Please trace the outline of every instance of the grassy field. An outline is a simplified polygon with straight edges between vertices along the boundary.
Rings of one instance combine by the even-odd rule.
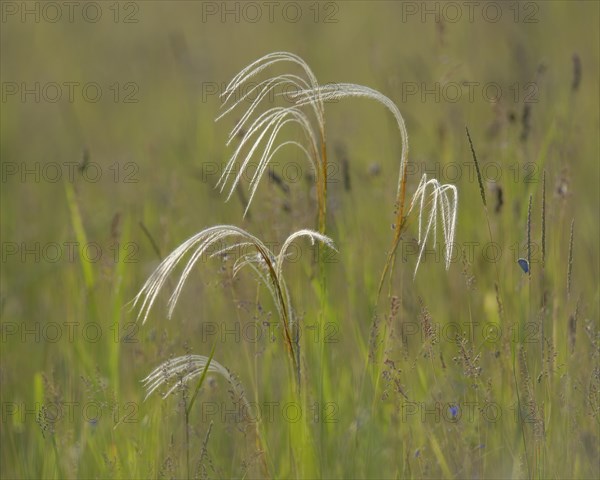
[[[599,144],[600,8],[597,2],[539,1],[535,2],[13,2],[1,2],[1,259],[0,478],[597,478],[600,474]],[[226,202],[235,177],[228,176],[224,191],[214,187],[247,130],[227,138],[250,104],[246,102],[217,122],[224,89],[240,70],[263,55],[281,50],[304,58],[320,85],[360,84],[381,92],[399,108],[409,136],[404,215],[423,175],[457,187],[458,209],[452,253],[447,271],[444,224],[437,222],[437,243],[429,236],[419,263],[419,202],[403,222],[398,223],[398,186],[403,144],[394,114],[367,97],[336,99],[324,105],[327,183],[293,144],[276,152],[244,217],[258,155],[241,179]],[[189,255],[166,281],[144,324],[131,302],[161,261],[192,235],[217,225],[233,225],[251,233],[277,256],[289,236],[302,229],[321,230],[336,248],[299,237],[288,249],[281,273],[250,264],[233,276],[236,262],[256,249],[230,238],[213,244],[190,271],[170,319],[168,303]],[[142,380],[165,361],[190,354],[210,357],[210,371],[202,370],[207,358],[191,357],[170,377],[168,364],[157,371],[158,389],[147,397]],[[253,85],[279,74],[307,75],[289,61],[258,72]],[[276,140],[306,143],[299,125],[285,125]],[[377,293],[395,234],[401,233],[394,262]],[[270,95],[261,102],[254,116],[290,98]],[[433,197],[425,198],[421,229],[426,227]],[[196,378],[183,383],[194,358]],[[289,296],[277,296],[284,277]],[[252,91],[236,89],[233,100]]]

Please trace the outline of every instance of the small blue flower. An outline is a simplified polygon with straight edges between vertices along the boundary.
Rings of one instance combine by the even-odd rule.
[[[456,415],[457,417],[459,411],[459,407],[456,405],[451,405],[449,408],[450,413],[452,417],[452,418],[456,418]]]

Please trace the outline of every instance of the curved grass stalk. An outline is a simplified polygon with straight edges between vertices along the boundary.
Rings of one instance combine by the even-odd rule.
[[[213,247],[219,245],[219,249],[208,256],[212,257],[226,253],[236,248],[247,247],[254,249],[256,253],[245,255],[236,261],[234,268],[234,275],[245,265],[252,265],[259,278],[268,288],[273,298],[282,323],[285,343],[290,357],[293,370],[296,374],[299,386],[300,377],[298,336],[291,329],[297,329],[295,317],[291,305],[290,297],[283,274],[283,263],[290,244],[299,237],[308,237],[313,246],[316,240],[335,250],[333,242],[330,238],[308,229],[301,230],[291,235],[284,243],[278,255],[273,254],[261,240],[242,229],[229,225],[221,225],[208,228],[198,233],[187,240],[166,257],[147,280],[133,301],[133,309],[139,306],[138,317],[144,324],[155,301],[168,279],[184,257],[190,256],[168,301],[168,318],[171,318],[186,280],[197,261]],[[232,244],[223,247],[218,244],[232,239],[236,240]]]
[[[331,84],[310,89],[300,91],[291,96],[297,99],[295,105],[297,107],[312,104],[321,104],[328,102],[350,97],[363,97],[373,99],[385,106],[393,115],[396,121],[401,135],[402,147],[400,169],[401,173],[398,184],[398,197],[402,190],[402,179],[406,175],[405,170],[408,154],[408,134],[406,129],[404,120],[396,104],[386,96],[375,90],[365,86],[347,83],[340,83],[336,84]]]
[[[386,107],[394,116],[401,136],[402,144],[399,175],[396,198],[396,219],[392,244],[382,274],[378,290],[379,295],[388,271],[392,268],[395,261],[395,255],[401,236],[406,225],[406,219],[417,203],[419,204],[419,237],[420,251],[415,270],[416,275],[425,246],[428,237],[432,227],[434,232],[434,245],[436,244],[438,203],[442,205],[441,213],[446,249],[446,269],[448,269],[451,256],[454,236],[458,203],[457,188],[453,185],[442,185],[436,179],[426,180],[428,176],[424,175],[412,198],[408,212],[405,215],[408,154],[408,135],[403,117],[395,103],[383,94],[366,86],[345,83],[324,86],[300,91],[295,96],[297,100],[295,106],[299,107],[317,102],[322,103],[349,97],[361,97],[373,99]],[[422,218],[424,207],[424,201],[427,195],[428,187],[431,187],[431,207],[427,225],[423,234],[422,223]],[[452,202],[447,193],[451,191]]]

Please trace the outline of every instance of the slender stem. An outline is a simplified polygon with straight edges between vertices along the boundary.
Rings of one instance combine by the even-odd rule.
[[[59,477],[64,478],[62,468],[60,464],[60,458],[56,441],[54,434],[53,432],[51,435],[51,441],[53,448],[55,456],[56,466],[59,476]]]
[[[187,479],[190,480],[190,469],[189,452],[190,448],[189,439],[189,414],[188,409],[184,407],[185,431],[185,438],[186,458]],[[184,404],[185,402],[185,396],[184,398]],[[185,403],[184,406],[185,407]]]
[[[321,170],[319,182],[318,202],[319,214],[318,222],[319,226],[319,231],[321,234],[325,234],[326,228],[326,215],[327,193],[327,184],[328,180],[327,175],[327,157],[326,142],[324,134],[322,134],[321,149]]]
[[[298,391],[300,391],[300,366],[296,359],[294,344],[290,330],[290,315],[288,306],[286,303],[277,274],[268,253],[258,246],[256,248],[267,266],[272,281],[277,294],[278,299],[281,305],[283,321],[285,341],[289,355],[291,359],[292,369],[296,376],[296,386]]]
[[[405,162],[402,171],[402,175],[401,186],[396,201],[396,209],[397,207],[395,230],[391,248],[390,249],[380,280],[377,293],[377,303],[388,270],[390,270],[390,284],[393,267],[393,263],[395,262],[395,255],[400,239],[402,233],[406,223],[406,218],[404,215],[406,192],[407,176],[407,168],[408,162]]]
[[[519,393],[519,387],[516,374],[516,348],[513,344],[513,376],[515,384],[515,389],[517,397],[517,416],[522,436],[525,455],[528,472],[528,477],[532,479],[531,469],[529,460],[529,456],[527,447],[527,443],[525,431],[523,424],[521,409],[521,399]]]

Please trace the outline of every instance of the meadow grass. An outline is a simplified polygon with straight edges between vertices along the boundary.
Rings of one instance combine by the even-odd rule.
[[[73,181],[20,181],[19,175],[2,179],[2,311],[0,469],[2,478],[593,478],[599,476],[600,370],[598,259],[598,8],[591,3],[574,10],[567,2],[540,3],[540,24],[490,23],[398,24],[401,5],[342,4],[339,24],[249,24],[197,23],[200,3],[177,10],[156,1],[134,26],[100,23],[85,31],[97,54],[90,56],[79,24],[5,24],[1,28],[2,81],[47,78],[102,82],[106,95],[100,102],[3,102],[0,148],[2,166],[36,159],[78,162]],[[503,98],[450,101],[406,94],[405,85],[466,80],[501,83]],[[42,254],[20,254],[37,243],[101,244],[103,257],[94,261],[80,249],[54,263]],[[139,85],[138,104],[115,103],[107,91],[116,80]],[[277,53],[246,88],[237,71],[274,49],[295,53]],[[104,176],[97,182],[87,180],[85,169],[101,164]],[[523,85],[534,82],[538,101],[525,103]],[[137,165],[136,183],[126,183],[129,161]],[[315,239],[286,242],[295,231]],[[292,85],[297,95],[275,95],[285,85]],[[241,175],[243,163],[263,166]],[[296,179],[285,167],[292,165],[301,173]],[[129,303],[144,286],[135,309]],[[516,262],[527,258],[527,274]]]

